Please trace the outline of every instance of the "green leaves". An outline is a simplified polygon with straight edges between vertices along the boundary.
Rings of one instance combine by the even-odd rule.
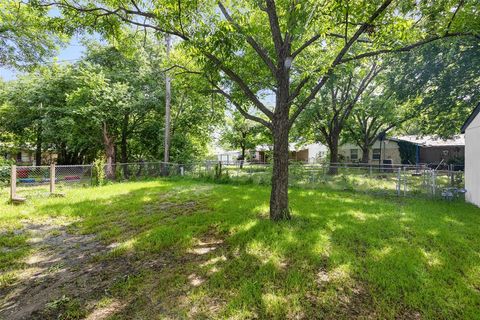
[[[39,65],[46,58],[50,57],[55,53],[57,46],[62,44],[66,37],[65,31],[61,27],[59,19],[48,16],[48,8],[35,7],[18,0],[2,0],[0,3],[0,67],[8,67],[25,68],[35,65]]]

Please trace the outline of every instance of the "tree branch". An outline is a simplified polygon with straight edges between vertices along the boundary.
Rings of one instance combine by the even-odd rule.
[[[403,47],[392,49],[383,49],[364,53],[348,58],[343,59],[339,62],[342,64],[350,61],[357,60],[369,57],[377,56],[383,54],[401,52],[407,52],[411,50],[426,44],[442,39],[452,37],[459,37],[464,36],[466,37],[471,36],[480,39],[480,36],[476,35],[472,33],[448,33],[442,36],[436,36],[416,42],[417,43],[410,44]]]
[[[283,41],[281,33],[281,31],[277,14],[276,9],[275,1],[273,0],[265,0],[266,4],[266,6],[265,10],[268,14],[270,27],[274,44],[277,54],[278,58],[279,56],[280,58],[283,45]]]
[[[225,97],[229,102],[233,104],[238,111],[247,119],[257,122],[265,126],[270,129],[272,129],[272,124],[269,122],[259,117],[250,114],[238,103],[234,100],[232,96],[222,89],[215,84],[213,85],[217,88],[216,92],[219,93]]]
[[[460,0],[457,7],[454,12],[448,24],[446,29],[446,33],[449,33],[450,29],[451,26],[455,18],[457,13],[460,9],[464,3],[464,0]]]
[[[73,10],[80,12],[94,14],[98,17],[109,16],[109,15],[117,17],[123,21],[134,25],[152,29],[158,31],[169,34],[177,36],[184,40],[190,40],[187,36],[181,32],[177,30],[168,30],[155,25],[139,22],[131,19],[126,16],[129,15],[134,15],[143,17],[151,19],[159,19],[156,15],[152,13],[139,10],[133,10],[123,7],[119,7],[115,9],[110,9],[103,7],[97,7],[89,8],[80,6],[76,6],[66,1],[61,2],[41,3],[37,5],[45,7],[56,6],[61,7]],[[95,14],[96,12],[100,12],[99,14]],[[122,12],[126,15],[121,14]]]
[[[292,53],[291,58],[292,56],[292,60],[305,49],[321,37],[320,34],[317,34],[308,40],[303,44],[296,50]]]
[[[357,30],[353,36],[347,41],[345,45],[338,54],[335,59],[332,63],[327,72],[320,80],[317,84],[311,91],[309,95],[297,108],[293,114],[289,121],[291,127],[298,116],[315,97],[316,95],[326,82],[333,72],[334,68],[341,62],[344,56],[361,35],[367,30],[368,26],[380,16],[380,14],[384,12],[393,0],[385,0],[382,4],[370,17],[366,23],[361,25]]]
[[[234,26],[237,31],[245,36],[246,40],[257,53],[261,58],[270,70],[274,76],[276,72],[276,69],[273,60],[269,57],[268,53],[253,37],[249,35],[245,35],[240,25],[234,21],[222,3],[219,0],[218,5],[226,19]]]
[[[255,106],[261,111],[271,120],[274,114],[264,105],[260,101],[257,97],[251,90],[241,77],[232,70],[224,65],[216,56],[208,52],[202,52],[211,60],[224,72],[229,76],[231,80],[235,82],[245,94],[250,101],[252,101]]]

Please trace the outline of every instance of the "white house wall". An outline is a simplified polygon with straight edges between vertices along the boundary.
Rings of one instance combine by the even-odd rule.
[[[477,115],[467,128],[465,131],[465,187],[467,191],[466,196],[467,201],[479,206],[480,206],[480,115]]]
[[[395,141],[385,140],[384,139],[381,151],[382,154],[381,157],[382,160],[392,160],[393,164],[401,164],[401,159],[398,145]],[[351,161],[350,157],[351,149],[357,149],[358,157],[357,161],[360,161],[362,158],[362,150],[356,145],[350,143],[346,143],[339,147],[339,154],[342,155],[347,162]],[[374,163],[378,163],[378,160],[372,160],[373,156],[373,149],[380,149],[380,141],[376,141],[370,149],[369,154],[369,162]]]
[[[325,157],[328,151],[326,150],[328,150],[326,146],[320,143],[313,143],[315,144],[310,144],[305,147],[308,149],[308,162],[311,163],[315,163],[319,160]]]

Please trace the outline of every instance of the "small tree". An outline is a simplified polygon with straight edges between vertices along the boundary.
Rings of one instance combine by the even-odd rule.
[[[263,128],[254,122],[246,119],[236,110],[231,116],[227,118],[225,130],[222,133],[220,141],[222,145],[228,148],[240,149],[240,168],[243,168],[243,161],[246,160],[246,151],[253,149],[260,144],[264,143],[267,139],[263,133]]]

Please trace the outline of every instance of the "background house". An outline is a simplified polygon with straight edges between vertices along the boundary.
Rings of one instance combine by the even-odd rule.
[[[424,136],[409,135],[387,138],[382,141],[376,141],[369,152],[369,163],[390,162],[394,164],[408,163],[413,164],[427,164],[431,166],[437,166],[441,164],[447,164],[454,163],[460,166],[463,166],[465,150],[465,142],[464,135],[457,135],[449,139],[444,139],[434,136]],[[350,143],[345,143],[339,149],[339,153],[345,162],[359,162],[362,158],[362,152],[359,147]]]
[[[369,163],[377,164],[381,161],[386,160],[390,160],[394,163],[401,163],[401,161],[398,144],[395,141],[385,140],[381,142],[377,140],[369,150]],[[344,143],[339,148],[339,155],[341,160],[348,163],[353,163],[360,162],[362,158],[362,151],[357,145],[349,143]]]
[[[465,135],[465,188],[467,191],[466,196],[466,200],[480,207],[480,114],[480,103],[475,109],[462,127],[462,131]]]
[[[4,158],[8,160],[12,160],[18,165],[35,165],[35,148],[27,146],[21,146],[19,147],[12,144],[2,143],[4,144],[0,144],[0,155]],[[49,150],[42,152],[41,158],[42,156],[41,164],[49,164],[55,162],[57,158],[57,154]]]
[[[311,143],[313,144],[299,145],[291,144],[290,149],[290,159],[296,161],[307,163],[311,164],[320,162],[322,160],[327,156],[328,150],[326,146],[320,143]]]
[[[296,161],[310,164],[319,162],[327,156],[327,147],[320,143],[316,143],[304,145],[298,145],[290,142],[289,147],[289,159],[292,161]],[[259,145],[253,150],[248,150],[246,153],[250,156],[247,156],[247,161],[259,163],[268,163],[271,159],[273,147],[269,145]],[[237,162],[242,152],[236,150],[232,151],[227,151],[218,149],[216,154],[217,160],[225,164]]]

